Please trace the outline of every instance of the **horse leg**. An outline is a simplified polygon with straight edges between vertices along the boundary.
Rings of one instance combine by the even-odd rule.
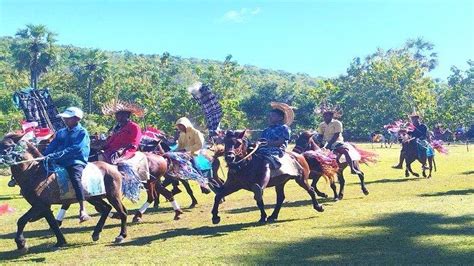
[[[214,204],[211,212],[212,214],[212,223],[215,224],[219,224],[221,220],[221,219],[218,215],[218,209],[221,201],[224,197],[229,195],[241,189],[241,187],[236,183],[226,183],[218,193],[216,193],[214,200]]]
[[[164,187],[158,182],[156,188],[158,192],[162,195],[169,201],[170,201],[173,208],[175,212],[174,220],[178,220],[180,219],[180,215],[184,213],[183,212],[180,207],[177,201],[174,199],[173,194],[173,193],[168,190]]]
[[[364,194],[364,195],[368,195],[369,193],[368,189],[367,189],[364,181],[365,177],[364,173],[360,170],[360,165],[357,160],[354,162],[354,166],[360,173],[358,174],[359,180],[360,178],[361,189]]]
[[[285,198],[284,189],[286,182],[285,183],[275,186],[277,200],[276,198],[276,205],[272,214],[268,217],[267,221],[271,223],[276,221],[278,218],[281,207],[283,202]]]
[[[26,225],[30,219],[36,215],[38,215],[36,211],[32,206],[25,214],[18,219],[17,224],[17,231],[15,239],[15,242],[17,246],[17,249],[21,251],[22,253],[26,253],[28,251],[28,247],[26,245],[26,240],[23,235],[23,232]]]
[[[48,207],[49,208],[45,208],[44,215],[45,218],[48,224],[55,235],[57,239],[57,243],[54,246],[58,248],[63,246],[67,243],[66,242],[65,238],[60,229],[58,223],[57,223],[53,214],[50,208]]]
[[[61,227],[62,223],[63,220],[67,210],[68,210],[71,204],[62,204],[62,205],[56,216],[56,222],[57,222],[59,227]]]
[[[305,180],[304,177],[296,177],[295,180],[299,186],[306,190],[307,192],[310,196],[313,204],[313,208],[317,211],[319,212],[323,212],[324,210],[323,206],[322,205],[318,203],[314,189],[310,186],[306,178]]]
[[[121,228],[120,233],[115,239],[115,243],[121,243],[127,236],[127,224],[126,226],[127,218],[127,212],[125,207],[121,201],[119,197],[113,195],[107,194],[107,198],[110,204],[114,207],[117,212],[118,216],[120,217],[121,223]]]
[[[313,180],[311,186],[314,190],[317,195],[321,197],[326,198],[328,197],[328,195],[318,190],[317,185],[317,183],[321,177],[321,174],[313,171],[310,172],[310,177]]]
[[[343,175],[343,171],[345,167],[342,167],[337,174],[339,183],[340,185],[339,193],[338,198],[340,200],[342,200],[344,196],[345,180]]]
[[[155,198],[153,206],[154,208],[158,208],[160,204],[160,194],[157,190],[157,189],[159,182],[156,182],[155,185]]]
[[[145,212],[151,203],[153,203],[155,196],[157,193],[155,192],[156,188],[155,182],[159,182],[157,181],[149,181],[147,185],[148,186],[147,193],[147,200],[142,206],[139,210],[137,210],[134,216],[132,221],[136,223],[142,222],[142,216]]]
[[[335,181],[331,181],[330,186],[333,192],[335,202],[336,201],[340,200],[339,199],[337,191],[337,187],[336,186]]]
[[[181,182],[185,188],[186,190],[186,191],[191,198],[192,202],[189,208],[193,208],[198,204],[197,200],[194,195],[190,185],[188,181],[186,180],[181,180]]]
[[[414,172],[413,171],[411,167],[411,165],[414,160],[406,160],[406,172],[405,174],[407,178],[410,175],[407,173],[410,173],[416,177],[419,177],[419,174]]]
[[[428,159],[429,169],[429,173],[427,177],[427,178],[431,178],[432,176],[432,172],[433,166],[434,156],[431,156],[426,159]]]
[[[94,229],[92,236],[92,240],[94,241],[98,241],[100,237],[100,233],[101,233],[106,220],[112,208],[110,205],[101,198],[97,198],[99,199],[89,199],[88,202],[90,203],[98,209],[100,210],[101,217],[100,218]]]

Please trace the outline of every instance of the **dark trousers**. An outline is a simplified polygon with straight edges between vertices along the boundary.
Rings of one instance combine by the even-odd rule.
[[[85,167],[86,166],[82,165],[76,164],[77,165],[73,165],[65,167],[69,175],[70,180],[75,191],[77,200],[80,201],[84,201],[85,199],[84,193],[81,181],[82,173]]]

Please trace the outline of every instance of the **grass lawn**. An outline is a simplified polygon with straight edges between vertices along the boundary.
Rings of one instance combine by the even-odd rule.
[[[63,231],[69,244],[66,248],[56,251],[51,251],[56,240],[49,230],[45,220],[27,225],[25,233],[30,250],[26,255],[18,254],[14,240],[16,229],[16,221],[28,208],[28,204],[19,195],[19,188],[7,188],[8,178],[0,178],[0,203],[7,203],[15,209],[14,213],[0,216],[0,264],[41,262],[50,264],[59,263],[114,264],[134,263],[199,264],[215,263],[240,264],[350,263],[391,264],[474,264],[474,147],[470,146],[470,152],[466,154],[466,146],[451,146],[449,155],[436,155],[437,170],[431,179],[404,177],[404,171],[389,168],[398,160],[399,148],[385,149],[376,148],[380,162],[372,166],[363,166],[370,195],[364,196],[361,192],[357,177],[346,174],[347,185],[344,200],[336,203],[331,200],[321,200],[325,207],[325,213],[318,213],[312,209],[309,196],[292,181],[286,186],[286,198],[277,223],[261,226],[256,224],[259,214],[250,192],[242,191],[229,196],[220,208],[221,224],[212,226],[210,213],[213,197],[201,194],[198,187],[194,186],[200,205],[193,209],[186,209],[180,221],[174,221],[171,207],[168,202],[163,202],[158,210],[150,208],[144,216],[144,223],[132,224],[129,216],[128,239],[122,244],[116,245],[111,242],[119,232],[119,221],[108,220],[100,240],[94,243],[91,239],[92,230],[97,220],[98,215],[85,225],[78,225],[77,206],[72,207],[63,225]],[[267,189],[264,197],[270,212],[275,200],[274,189]],[[190,199],[184,192],[176,197],[182,206],[190,205]],[[130,215],[141,206],[126,201]],[[329,186],[322,180],[318,187],[329,194]],[[416,163],[413,169],[419,172],[421,167]],[[92,205],[87,205],[89,212],[93,213]],[[361,145],[370,150],[371,145]]]

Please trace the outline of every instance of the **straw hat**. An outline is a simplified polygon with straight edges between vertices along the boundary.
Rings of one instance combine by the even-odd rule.
[[[420,113],[416,111],[416,108],[413,108],[413,110],[411,114],[408,114],[409,119],[410,118],[415,117],[423,118],[422,117]]]
[[[288,105],[284,103],[276,102],[270,102],[271,108],[279,110],[283,112],[284,114],[284,118],[283,122],[288,126],[292,124],[294,120],[294,112],[292,108]]]
[[[321,103],[319,107],[316,107],[314,111],[315,111],[316,114],[322,114],[329,113],[333,114],[334,117],[337,118],[341,117],[343,113],[341,108],[339,106],[335,105],[328,104],[328,103],[324,101],[324,102]]]
[[[144,110],[135,104],[119,100],[113,100],[102,107],[102,113],[106,115],[112,115],[118,112],[124,111],[125,112],[129,112],[141,118],[144,114]]]

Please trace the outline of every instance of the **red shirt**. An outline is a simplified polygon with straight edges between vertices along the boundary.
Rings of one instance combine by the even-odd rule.
[[[121,157],[124,158],[131,158],[138,149],[140,143],[141,137],[141,129],[138,124],[131,121],[129,121],[126,125],[122,126],[119,130],[111,135],[107,140],[107,142],[104,148],[104,154],[106,158],[110,161],[110,156],[114,153],[120,149],[124,148],[124,151]]]

